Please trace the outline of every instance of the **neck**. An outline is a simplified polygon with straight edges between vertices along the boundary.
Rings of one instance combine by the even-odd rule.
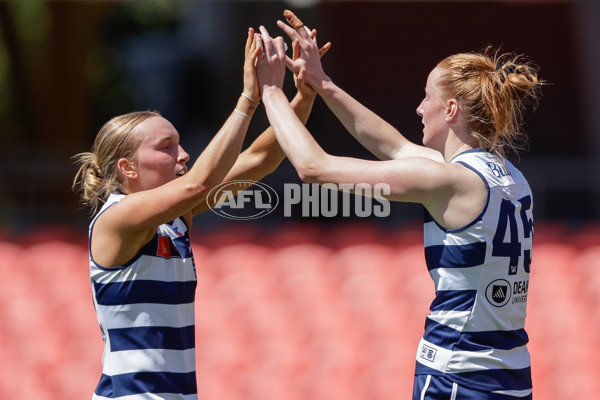
[[[446,162],[448,162],[461,153],[465,151],[480,147],[479,141],[471,134],[465,124],[460,124],[462,125],[452,127],[450,130],[445,143],[444,150],[442,153]]]
[[[477,147],[475,144],[470,144],[465,142],[461,140],[454,136],[454,140],[449,141],[446,145],[443,153],[445,161],[448,162],[461,153],[465,151],[473,149]]]

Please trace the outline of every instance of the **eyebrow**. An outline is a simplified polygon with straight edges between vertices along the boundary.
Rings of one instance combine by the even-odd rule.
[[[179,142],[180,138],[179,134],[175,136],[163,136],[158,139],[157,139],[156,143],[159,144],[161,144],[165,142],[170,142],[172,141]]]

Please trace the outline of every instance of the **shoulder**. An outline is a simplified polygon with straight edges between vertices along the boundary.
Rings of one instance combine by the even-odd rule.
[[[457,229],[462,228],[473,222],[481,213],[487,204],[489,192],[489,185],[485,175],[481,173],[480,168],[484,164],[469,162],[464,157],[445,164],[443,175],[444,186],[428,198],[428,203],[424,205],[439,225],[447,229]]]
[[[500,156],[483,151],[479,151],[471,154],[462,154],[457,157],[453,161],[464,165],[476,172],[486,183],[487,187],[502,186],[507,186],[517,184],[528,184],[521,171],[508,160]]]
[[[158,227],[133,232],[129,232],[121,228],[126,224],[126,218],[120,210],[120,203],[126,196],[121,194],[119,195],[111,195],[101,210],[95,217],[90,226],[89,237],[89,247],[90,255],[98,264],[108,268],[120,266],[131,260],[144,245],[149,242],[156,233]]]

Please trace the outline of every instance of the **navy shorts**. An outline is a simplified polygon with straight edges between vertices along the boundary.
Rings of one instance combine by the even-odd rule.
[[[532,393],[522,397],[517,397],[503,394],[493,393],[467,388],[449,380],[442,376],[426,375],[416,375],[415,378],[413,392],[413,400],[532,400]]]

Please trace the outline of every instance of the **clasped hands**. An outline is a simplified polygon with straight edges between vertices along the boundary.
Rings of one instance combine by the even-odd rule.
[[[256,69],[261,95],[267,87],[282,88],[285,75],[286,66],[294,73],[297,88],[306,90],[305,85],[309,85],[314,90],[318,90],[323,80],[327,78],[323,71],[320,59],[331,47],[330,41],[319,49],[316,39],[317,31],[302,25],[295,29],[281,21],[277,21],[277,25],[292,39],[292,58],[288,57],[285,52],[286,48],[283,37],[280,36],[273,38],[264,26],[259,27],[260,33],[255,33],[256,48],[260,50],[257,60]]]

